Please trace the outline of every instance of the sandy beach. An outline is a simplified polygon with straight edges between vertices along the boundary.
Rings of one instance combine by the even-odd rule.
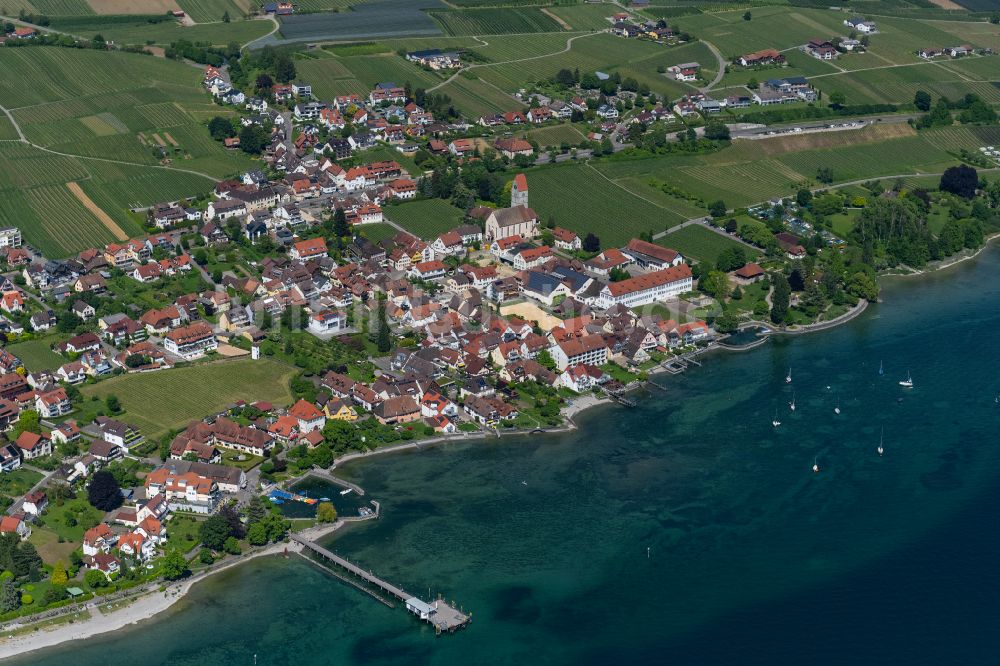
[[[300,551],[302,547],[294,542],[279,542],[236,558],[228,559],[219,565],[178,582],[168,585],[163,592],[157,588],[132,600],[117,600],[105,605],[98,599],[93,600],[85,607],[91,614],[90,618],[78,622],[57,624],[19,635],[8,634],[0,637],[0,659],[6,658],[114,631],[149,620],[170,608],[182,599],[193,586],[213,575],[256,558]],[[312,540],[328,535],[344,525],[344,520],[303,530],[301,534]],[[18,628],[15,622],[5,627],[8,631]]]

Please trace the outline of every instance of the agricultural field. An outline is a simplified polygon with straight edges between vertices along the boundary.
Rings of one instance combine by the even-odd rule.
[[[482,70],[474,70],[467,75],[463,74],[434,92],[449,95],[454,105],[473,118],[489,113],[521,109],[524,104],[494,84],[475,75]]]
[[[715,45],[725,57],[730,60],[738,55],[766,48],[784,49],[803,44],[814,38],[821,37],[827,38],[844,33],[843,20],[846,14],[830,11],[772,6],[774,7],[752,7],[752,21],[743,21],[744,9],[680,17],[671,21],[690,33]]]
[[[301,14],[282,17],[280,32],[285,41],[348,41],[364,39],[442,34],[440,28],[424,9],[442,9],[446,6],[439,0],[369,0],[352,6],[350,11],[319,14]]]
[[[0,116],[0,140],[8,141],[10,140],[18,140],[18,135],[13,125],[5,114]]]
[[[54,370],[68,361],[64,358],[49,348],[58,341],[58,337],[49,336],[9,345],[6,349],[22,360],[26,368],[33,372],[40,370]]]
[[[542,148],[550,146],[557,147],[563,143],[567,143],[571,145],[577,145],[587,137],[572,124],[561,123],[559,124],[517,133],[528,139],[536,141]]]
[[[659,66],[665,67],[690,60],[697,60],[707,65],[706,72],[710,73],[714,58],[705,46],[699,43],[674,47],[666,47],[644,41],[623,39],[606,34],[598,34],[582,36],[573,42],[569,51],[565,53],[565,37],[561,46],[549,44],[540,54],[533,51],[525,51],[521,58],[532,57],[522,62],[498,63],[473,70],[478,76],[504,90],[513,91],[535,82],[551,78],[561,69],[578,69],[582,72],[594,71],[617,72],[623,77],[632,76],[658,94],[676,97],[691,89],[656,71]],[[475,49],[482,53],[486,49]]]
[[[981,135],[974,132],[980,128],[949,128],[918,134],[906,124],[868,127],[862,130],[818,133],[758,140],[741,140],[716,153],[699,156],[666,155],[655,159],[617,159],[598,163],[595,168],[612,180],[646,199],[669,207],[685,217],[692,217],[663,201],[659,186],[666,184],[707,203],[721,198],[731,207],[753,204],[771,197],[789,195],[805,183],[815,184],[816,170],[822,166],[831,168],[836,182],[911,173],[939,173],[957,161],[949,152],[956,153],[961,148],[974,148]],[[688,201],[677,201],[682,206],[690,205]]]
[[[109,395],[117,395],[125,412],[120,419],[138,426],[147,437],[156,438],[171,429],[186,426],[190,420],[202,418],[206,414],[220,410],[239,400],[262,400],[281,405],[290,403],[292,398],[288,385],[297,369],[272,360],[239,359],[202,364],[145,374],[120,376],[81,389],[86,398],[96,397],[103,400]]]
[[[636,195],[603,176],[601,172],[587,165],[564,164],[526,172],[529,183],[531,207],[536,210],[542,223],[554,218],[556,224],[574,231],[581,235],[592,232],[600,237],[604,246],[619,245],[643,232],[659,232],[682,221],[683,217]]]
[[[378,224],[368,224],[355,227],[355,231],[371,241],[376,243],[388,238],[392,237],[397,233],[397,229],[388,224],[380,223]]]
[[[304,12],[312,12],[337,11],[346,9],[353,5],[358,4],[358,0],[301,0],[296,3],[297,11]]]
[[[247,43],[265,35],[274,27],[270,21],[258,20],[242,20],[235,17],[230,23],[215,22],[185,25],[173,20],[151,23],[138,16],[133,20],[104,21],[98,16],[70,16],[63,18],[53,17],[51,24],[53,28],[88,39],[99,33],[107,40],[120,44],[151,44],[163,46],[182,39],[194,42],[203,42],[218,46],[224,46],[232,42]]]
[[[447,231],[463,223],[464,217],[464,212],[441,199],[425,199],[384,207],[384,216],[414,234],[421,238],[430,240]]]
[[[429,13],[442,27],[445,34],[456,36],[469,35],[494,35],[551,32],[559,32],[565,29],[553,16],[536,7],[524,8],[495,8],[448,10],[436,10]]]
[[[546,12],[556,16],[570,26],[571,30],[601,30],[609,28],[612,24],[608,19],[621,9],[612,5],[604,4],[580,4],[576,5],[554,6],[546,8]]]
[[[213,180],[240,172],[252,162],[244,155],[227,151],[210,138],[203,124],[209,116],[229,112],[213,104],[198,84],[199,71],[181,63],[132,54],[36,47],[0,50],[0,66],[23,75],[0,80],[0,104],[9,108],[31,142],[62,154],[56,154],[18,143],[0,143],[0,190],[8,204],[0,212],[3,223],[21,226],[27,241],[50,256],[61,257],[126,234],[137,235],[142,231],[128,215],[127,208],[143,207],[162,200],[199,195],[207,190]],[[172,138],[177,144],[165,169],[154,151],[153,135]]]
[[[247,14],[251,4],[257,5],[257,0],[176,0],[181,9],[197,23],[220,22],[227,11],[233,20],[242,17]]]
[[[691,257],[699,262],[714,266],[720,254],[731,247],[740,247],[749,255],[757,255],[759,252],[723,234],[714,231],[700,224],[693,224],[668,234],[655,242],[659,245],[673,249],[687,257]]]
[[[57,15],[78,15],[93,14],[94,11],[86,0],[30,0],[30,4],[40,13],[50,16]]]

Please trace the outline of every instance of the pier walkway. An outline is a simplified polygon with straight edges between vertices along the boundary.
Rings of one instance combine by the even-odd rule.
[[[305,548],[312,551],[329,562],[343,569],[385,593],[405,603],[407,609],[434,627],[437,633],[453,632],[463,627],[470,622],[471,616],[440,599],[428,603],[363,569],[317,544],[293,533],[291,539]]]

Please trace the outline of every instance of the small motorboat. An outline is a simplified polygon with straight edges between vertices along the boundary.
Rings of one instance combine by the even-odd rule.
[[[788,372],[785,379],[786,384],[791,384],[792,380],[791,369],[789,368]]]
[[[909,372],[908,373],[907,379],[899,381],[899,386],[906,388],[912,388],[914,385],[912,378]]]
[[[353,490],[352,488],[348,488],[340,492],[340,495],[344,496],[352,492]]]
[[[820,470],[820,468],[818,464],[818,458],[814,458],[814,463],[812,467],[812,471],[817,474]]]

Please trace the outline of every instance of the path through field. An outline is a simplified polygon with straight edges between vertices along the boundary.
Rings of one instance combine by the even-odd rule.
[[[127,240],[129,237],[114,220],[89,197],[76,182],[69,182],[65,185],[70,191],[80,202],[89,211],[100,220],[102,224],[112,232],[118,240]]]
[[[446,80],[426,90],[431,92],[440,88],[450,83],[462,73],[471,69],[516,63],[545,58],[569,52],[572,48],[572,44],[575,40],[586,37],[603,34],[608,31],[601,31],[591,33],[579,34],[568,38],[564,48],[555,52],[523,58],[497,62],[473,64],[461,68]]]
[[[707,85],[700,89],[702,91],[708,91],[720,82],[726,73],[726,60],[722,54],[715,45],[702,39],[702,43],[709,48],[716,58],[718,66],[716,75]]]

